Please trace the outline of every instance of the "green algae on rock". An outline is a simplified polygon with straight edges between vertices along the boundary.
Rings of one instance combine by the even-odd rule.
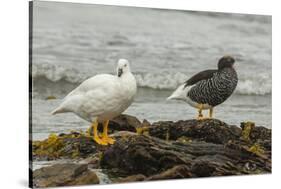
[[[92,137],[89,137],[82,133],[74,132],[73,133],[56,135],[57,134],[50,134],[50,136],[46,139],[42,141],[35,141],[32,143],[32,147],[33,157],[38,160],[52,160],[60,158],[84,158],[89,156],[97,152],[100,147],[92,140]]]

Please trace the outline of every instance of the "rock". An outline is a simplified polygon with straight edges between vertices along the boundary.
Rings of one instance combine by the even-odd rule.
[[[144,180],[156,180],[178,178],[215,176],[268,173],[271,173],[271,130],[264,127],[258,126],[251,122],[241,123],[241,127],[227,124],[219,120],[214,119],[177,121],[178,122],[166,121],[157,122],[151,124],[145,120],[142,123],[133,116],[123,115],[110,122],[111,132],[114,132],[110,136],[116,139],[115,145],[102,146],[95,143],[93,139],[82,132],[72,132],[68,134],[63,133],[58,135],[52,134],[44,141],[32,141],[33,155],[33,159],[38,160],[50,160],[63,158],[79,160],[79,163],[87,164],[88,168],[101,169],[105,169],[110,177],[117,182],[130,182]],[[81,175],[82,182],[86,182]]]
[[[199,141],[193,140],[188,142],[174,141],[165,141],[154,137],[143,135],[131,135],[117,141],[114,145],[110,147],[104,152],[100,162],[101,167],[108,170],[117,169],[123,174],[128,175],[134,175],[141,174],[147,177],[158,179],[169,177],[177,178],[183,176],[188,177],[192,176],[194,177],[215,176],[266,173],[271,172],[271,161],[269,157],[262,155],[262,156],[252,152],[249,146],[240,143],[239,139],[235,141],[229,140],[223,144],[219,144],[203,141]],[[225,125],[218,127],[227,133],[229,127]],[[228,133],[229,138],[239,138],[236,135],[232,136]],[[180,165],[185,167],[183,168],[173,168]],[[254,169],[245,169],[249,165]],[[177,170],[185,170],[178,174]],[[203,139],[210,141],[208,137]],[[210,127],[211,131],[214,127]],[[221,140],[223,143],[225,140]]]
[[[186,164],[191,163],[189,158],[184,155],[179,153],[172,148],[172,146],[159,139],[146,136],[142,135],[137,135],[135,136],[129,136],[118,141],[112,146],[104,152],[100,164],[102,168],[120,168],[121,170],[130,174],[143,174],[147,176],[155,174],[172,167],[175,164]],[[166,147],[166,149],[160,149],[162,148]],[[122,156],[119,155],[122,154]]]
[[[254,122],[242,122],[240,126],[242,128],[242,132],[241,136],[242,140],[246,140],[248,144],[251,144],[250,151],[255,153],[256,154],[260,155],[262,154],[266,155],[271,158],[271,134],[272,136],[271,130],[262,126],[256,127]]]
[[[34,187],[46,187],[65,186],[78,185],[95,184],[99,184],[99,180],[96,174],[88,169],[87,164],[77,164],[68,163],[64,164],[57,164],[52,166],[46,167],[41,168],[34,171],[33,174]]]
[[[73,133],[65,134],[59,134],[61,135],[52,134],[46,139],[42,141],[34,141],[32,144],[32,151],[33,159],[38,160],[53,160],[64,157],[65,158],[85,158],[90,156],[94,154],[95,153],[102,151],[105,147],[97,144],[92,138],[85,135],[86,134],[75,132],[71,132]]]
[[[121,131],[117,132],[109,136],[116,138],[117,140],[120,139],[125,138],[131,136],[137,136],[138,134],[134,132],[126,131]]]
[[[110,120],[109,125],[109,132],[112,133],[115,131],[127,131],[136,132],[136,128],[141,127],[142,124],[141,123],[136,117],[124,114],[121,115],[117,117],[112,120]]]
[[[197,120],[193,119],[193,120],[180,121],[174,122],[169,121],[163,122],[157,122],[152,124],[148,131],[150,136],[157,137],[166,140],[176,140],[183,136],[190,138],[193,140],[204,141],[218,144],[222,144],[230,140],[234,140],[240,138],[241,129],[237,127],[229,126],[225,123],[219,120],[215,119]]]
[[[202,177],[219,176],[236,175],[245,174],[243,168],[244,164],[242,161],[241,165],[238,164],[237,166],[234,164],[236,160],[230,158],[226,156],[228,155],[217,154],[219,155],[209,155],[203,156],[196,158],[191,167],[191,171],[194,177]],[[239,158],[238,162],[241,161]]]
[[[141,125],[141,127],[147,127],[151,126],[151,123],[145,119],[144,119]]]
[[[95,153],[95,154],[91,156],[86,158],[79,161],[77,161],[81,164],[87,164],[88,166],[88,168],[93,169],[98,169],[99,167],[100,158],[102,155],[102,153]]]
[[[123,178],[117,180],[116,182],[120,183],[127,182],[132,182],[143,181],[147,178],[145,176],[141,174],[136,174],[138,175],[133,175]]]
[[[188,166],[184,165],[177,165],[172,168],[162,172],[160,174],[154,175],[146,179],[147,180],[157,180],[172,179],[176,179],[187,178],[192,177],[192,175]]]
[[[262,126],[258,126],[260,127],[254,127],[250,133],[249,138],[250,136],[250,140],[254,141],[261,140],[266,140],[271,139],[272,132],[271,131],[271,130]]]
[[[94,155],[96,160],[98,155],[99,157],[101,153],[110,146],[105,146],[99,145],[94,141],[92,137],[87,136],[83,133],[76,132],[72,132],[68,134],[63,133],[58,135],[54,134],[50,134],[48,138],[42,141],[32,141],[32,154],[34,160],[53,160],[61,158],[75,159],[84,158],[82,159],[88,158],[92,158]],[[121,131],[115,133],[110,136],[118,140],[131,135],[137,135],[136,133],[127,131]]]

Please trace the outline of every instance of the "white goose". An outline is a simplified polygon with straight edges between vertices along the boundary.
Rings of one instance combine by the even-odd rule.
[[[135,78],[131,72],[129,62],[125,59],[119,59],[117,67],[117,75],[104,74],[100,74],[92,77],[86,80],[64,98],[62,103],[51,113],[54,114],[72,112],[84,119],[92,123],[94,139],[97,143],[103,145],[112,144],[116,141],[108,136],[108,126],[109,120],[119,115],[129,107],[133,101],[135,95],[137,90],[137,87]],[[103,130],[102,137],[100,138],[97,131],[98,123],[103,123]]]

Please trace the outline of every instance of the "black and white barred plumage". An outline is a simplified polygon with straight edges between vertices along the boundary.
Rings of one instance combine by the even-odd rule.
[[[233,65],[235,61],[232,57],[228,56],[224,56],[219,60],[218,65],[218,70],[207,70],[200,72],[192,77],[188,80],[175,91],[168,99],[172,99],[183,100],[192,106],[199,109],[209,109],[222,103],[232,94],[236,87],[238,82],[238,77]]]
[[[211,78],[197,82],[195,86],[194,86],[188,91],[187,95],[191,100],[196,102],[200,104],[208,104],[214,107],[215,106],[220,104],[224,102],[233,92],[237,85],[238,80],[236,72],[233,68],[224,68],[223,70],[219,70],[213,74]]]

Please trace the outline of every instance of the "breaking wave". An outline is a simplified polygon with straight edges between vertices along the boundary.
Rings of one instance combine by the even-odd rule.
[[[36,90],[36,80],[42,87],[42,78],[44,83],[48,82],[52,84],[44,85],[45,88],[50,88],[56,84],[56,90],[61,90],[68,85],[76,86],[83,81],[88,78],[96,74],[90,73],[82,72],[72,68],[65,68],[61,66],[57,66],[48,64],[39,64],[35,66],[33,65],[32,73],[32,77],[35,84],[34,86],[36,91],[38,92],[43,88]],[[160,73],[134,73],[139,87],[143,87],[158,90],[173,90],[189,78],[191,76],[180,72],[169,73],[171,72],[162,72]],[[272,90],[272,82],[270,73],[261,73],[253,75],[251,74],[247,75],[239,74],[239,80],[238,85],[235,91],[236,94],[245,95],[264,95],[271,94]],[[41,82],[38,81],[41,80]]]

